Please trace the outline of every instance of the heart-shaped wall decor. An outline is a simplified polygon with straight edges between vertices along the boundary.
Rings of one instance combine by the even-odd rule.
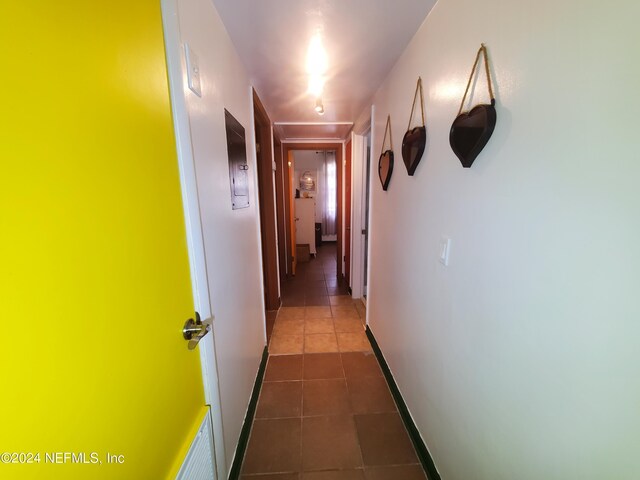
[[[394,155],[392,150],[387,150],[380,155],[378,167],[379,172],[379,176],[384,192],[388,189],[389,184],[393,170],[394,162]]]
[[[491,99],[491,104],[481,104],[476,106],[468,112],[459,114],[454,121],[451,127],[449,140],[452,149],[461,162],[464,168],[469,168],[488,142],[494,130],[497,117],[495,106],[495,100]]]
[[[402,156],[409,176],[413,176],[418,164],[420,161],[425,149],[426,141],[426,128],[423,126],[419,126],[407,131],[403,137],[402,150]]]

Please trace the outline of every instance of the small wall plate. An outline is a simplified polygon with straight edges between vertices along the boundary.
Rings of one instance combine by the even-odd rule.
[[[192,51],[188,44],[185,43],[185,51],[187,71],[188,86],[191,91],[200,97],[202,96],[201,87],[201,82],[199,62],[198,56]]]

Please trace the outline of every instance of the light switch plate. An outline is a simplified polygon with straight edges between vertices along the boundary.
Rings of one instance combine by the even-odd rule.
[[[448,237],[442,237],[440,244],[440,253],[439,260],[443,265],[448,266],[449,262],[449,258],[451,241]]]
[[[200,97],[202,96],[201,89],[201,82],[199,62],[198,57],[191,49],[188,44],[185,43],[185,51],[187,71],[188,85],[189,89],[194,93]]]

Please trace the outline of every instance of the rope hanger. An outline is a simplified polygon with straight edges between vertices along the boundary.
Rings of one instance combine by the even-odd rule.
[[[414,95],[411,112],[408,125],[407,130],[410,130],[411,126],[411,122],[413,118],[417,96],[419,90],[420,96],[420,102],[422,118],[422,126],[425,127],[424,101],[423,96],[422,81],[420,76],[417,81],[416,89]]]
[[[489,62],[488,57],[487,50],[483,42],[480,48],[477,53],[475,61],[470,75],[468,81],[462,101],[458,113],[458,117],[462,112],[464,105],[472,80],[477,68],[480,59],[480,55],[483,54],[488,87],[489,93],[492,103],[496,102],[495,101],[492,85],[489,67]]]
[[[386,124],[385,131],[382,144],[381,155],[385,152],[384,148],[385,142],[387,136],[387,132],[389,134],[389,138],[390,150],[393,151],[392,136],[392,134],[390,126],[390,115],[388,115]]]

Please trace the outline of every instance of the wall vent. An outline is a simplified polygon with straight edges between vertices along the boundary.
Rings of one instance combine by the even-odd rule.
[[[208,413],[204,419],[192,443],[181,468],[176,478],[178,480],[216,480],[214,460],[213,439],[211,417]]]

